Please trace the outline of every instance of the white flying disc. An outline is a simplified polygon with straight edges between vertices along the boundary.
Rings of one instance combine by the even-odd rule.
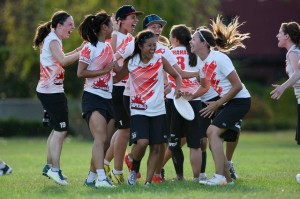
[[[195,115],[193,109],[188,101],[181,96],[182,97],[176,98],[174,96],[173,101],[175,106],[177,110],[183,118],[190,121],[194,119]]]

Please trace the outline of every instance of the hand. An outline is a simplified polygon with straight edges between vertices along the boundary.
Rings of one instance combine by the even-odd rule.
[[[193,99],[194,99],[193,93],[189,92],[181,92],[181,96],[185,99],[189,101]]]
[[[115,15],[113,12],[111,18],[113,26],[113,31],[119,31],[120,27],[121,20],[116,20]]]
[[[206,117],[211,118],[213,115],[218,109],[220,105],[219,106],[218,101],[213,101],[209,102],[205,102],[205,104],[208,106],[204,108],[199,111],[199,112],[202,117]]]
[[[103,71],[103,72],[107,73],[111,71],[114,67],[115,66],[115,62],[113,61],[109,63],[102,69]]]
[[[272,100],[273,99],[274,99],[278,100],[281,96],[283,93],[285,89],[280,85],[274,84],[271,85],[276,88],[274,90],[270,92]]]

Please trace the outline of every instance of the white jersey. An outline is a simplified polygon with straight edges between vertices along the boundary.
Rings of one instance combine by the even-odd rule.
[[[168,47],[161,44],[162,43],[157,42],[156,45],[157,45],[156,48],[155,54],[160,54],[169,62],[171,66],[175,65],[177,62],[177,60],[175,56]]]
[[[102,43],[104,42],[98,42],[96,46],[96,47],[90,43],[85,44],[81,51],[79,61],[88,64],[87,70],[94,71],[103,69],[106,65],[114,60],[114,55],[113,50],[109,42]],[[88,78],[85,78],[84,90],[107,99],[111,99],[112,97],[111,93],[112,91],[113,84],[112,79],[112,69],[110,72],[100,76]]]
[[[122,32],[117,32],[117,41],[116,45],[117,53],[121,55],[122,58],[118,60],[118,64],[121,68],[123,66],[124,60],[132,54],[134,50],[134,38],[129,32],[127,35],[120,33]],[[125,86],[128,76],[125,76],[120,82],[113,84],[116,86]]]
[[[179,46],[172,49],[170,50],[177,59],[177,63],[181,70],[194,71],[200,71],[200,67],[196,64],[196,66],[193,66],[193,67],[189,65],[189,55],[186,49],[187,48],[183,46]],[[198,89],[200,85],[196,77],[191,77],[193,78],[183,79],[182,80],[181,91],[193,93],[198,90]],[[173,99],[176,86],[176,82],[174,78],[170,75],[168,73],[167,78],[168,76],[168,82],[171,82],[172,86],[172,89],[170,93],[168,93],[166,97],[169,99]],[[203,79],[204,77],[203,73],[200,73],[200,75]],[[197,98],[193,100],[201,100],[201,97]]]
[[[293,75],[294,71],[293,67],[292,67],[288,58],[289,53],[293,52],[297,54],[298,54],[298,55],[300,59],[300,49],[295,46],[297,45],[293,45],[288,51],[286,55],[286,72],[289,77],[291,77]],[[293,86],[295,95],[297,99],[298,104],[300,104],[300,80],[298,80]]]
[[[130,101],[131,115],[137,115],[156,116],[161,115],[166,113],[164,99],[164,87],[162,58],[160,54],[154,54],[154,56],[149,62],[145,64],[141,62],[139,55],[134,56],[128,63],[129,76],[130,88]]]
[[[40,93],[63,93],[64,91],[63,85],[64,77],[64,73],[65,71],[62,66],[59,62],[55,60],[50,50],[50,42],[53,41],[58,41],[61,48],[63,49],[62,44],[62,42],[57,36],[54,32],[50,32],[46,38],[45,38],[41,48],[40,49],[40,79],[37,86],[36,91]]]
[[[211,87],[222,97],[233,87],[227,77],[231,72],[235,70],[235,69],[229,57],[223,53],[218,51],[211,50],[208,56],[204,61],[200,59],[202,72],[205,74],[206,79],[210,81]],[[243,84],[242,85],[242,90],[237,93],[233,98],[249,98],[250,94]]]

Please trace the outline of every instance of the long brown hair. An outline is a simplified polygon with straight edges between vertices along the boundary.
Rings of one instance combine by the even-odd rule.
[[[229,52],[239,47],[244,48],[246,48],[242,41],[248,38],[250,38],[250,33],[246,33],[242,34],[238,31],[238,28],[244,24],[246,22],[240,23],[238,22],[239,17],[234,17],[231,23],[226,26],[222,21],[222,16],[218,15],[216,19],[217,20],[211,20],[212,23],[210,25],[212,29],[213,30],[211,30],[205,26],[200,27],[195,30],[199,33],[200,40],[203,42],[205,41],[208,46],[211,47],[215,47],[219,50],[223,52]]]
[[[64,24],[64,22],[72,15],[70,15],[65,11],[62,10],[55,12],[52,16],[50,21],[42,23],[37,27],[35,35],[33,41],[34,44],[33,47],[35,49],[39,48],[40,44],[43,43],[43,42],[47,35],[51,32],[51,28],[56,29],[57,25],[60,24]]]

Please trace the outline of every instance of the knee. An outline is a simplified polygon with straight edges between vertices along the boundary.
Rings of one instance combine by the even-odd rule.
[[[207,138],[202,138],[201,141],[201,145],[200,146],[202,151],[205,151],[207,147]]]
[[[141,139],[137,141],[137,145],[139,145],[141,147],[145,148],[149,145],[149,141],[145,139]]]

